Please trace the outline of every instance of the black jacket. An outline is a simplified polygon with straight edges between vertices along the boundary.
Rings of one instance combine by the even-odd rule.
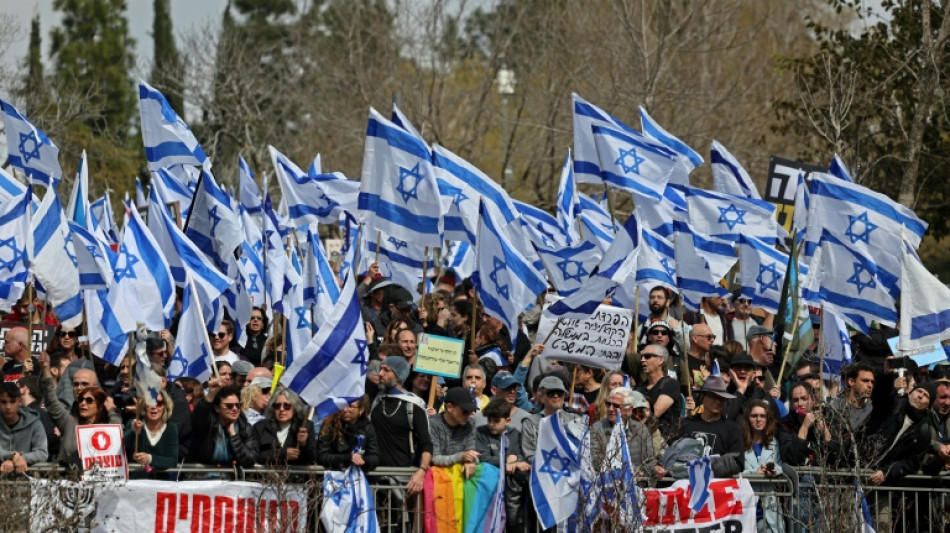
[[[364,452],[363,457],[365,463],[362,468],[364,472],[368,472],[376,468],[379,464],[378,445],[374,428],[367,418],[361,418],[353,424],[342,424],[342,435],[334,440],[329,434],[321,433],[317,443],[317,451],[318,463],[328,469],[343,470],[351,465],[351,456],[357,444],[359,434],[364,436],[363,445]]]
[[[212,404],[205,399],[201,399],[196,405],[192,414],[192,445],[189,451],[189,462],[195,462],[207,464],[218,464],[213,459],[218,428],[221,426]],[[253,430],[242,412],[236,422],[237,426],[235,436],[228,436],[228,446],[234,461],[242,467],[249,467],[253,466],[257,457],[258,446]]]
[[[315,463],[317,452],[314,427],[312,422],[304,421],[308,434],[306,445],[301,447],[298,459],[291,461],[287,461],[286,449],[297,446],[297,435],[301,425],[295,418],[290,424],[290,428],[283,446],[279,442],[277,437],[278,425],[276,421],[271,419],[266,419],[256,423],[253,429],[255,438],[258,444],[257,462],[264,465],[270,465],[286,463],[290,465],[303,466],[309,466]]]

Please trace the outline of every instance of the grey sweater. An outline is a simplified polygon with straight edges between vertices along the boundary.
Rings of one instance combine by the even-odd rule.
[[[476,449],[475,427],[474,420],[469,419],[466,424],[454,428],[449,426],[444,419],[444,413],[440,413],[429,418],[429,431],[433,446],[433,452],[432,463],[437,466],[449,466],[462,463],[462,452]]]
[[[48,456],[48,449],[47,438],[44,426],[37,413],[29,408],[22,407],[18,408],[19,420],[11,428],[0,417],[0,460],[8,460],[13,452],[20,452],[28,465],[46,461]]]

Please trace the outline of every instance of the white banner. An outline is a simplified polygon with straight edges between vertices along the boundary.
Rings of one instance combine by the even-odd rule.
[[[732,533],[754,533],[756,529],[756,497],[748,480],[744,478],[737,479],[715,479],[710,482],[710,495],[706,505],[697,512],[693,512],[689,507],[690,492],[688,480],[680,480],[667,489],[652,489],[644,490],[646,500],[644,508],[646,531],[673,532],[720,531]]]
[[[600,305],[591,317],[583,320],[561,318],[560,322],[542,313],[535,341],[540,342],[548,339],[541,357],[612,370],[619,369],[624,358],[633,322],[633,311],[629,309]],[[548,296],[545,303],[546,308],[557,299]],[[547,338],[553,328],[553,334]]]
[[[183,482],[134,480],[123,485],[101,491],[97,496],[98,503],[94,532],[103,533],[142,533],[146,532],[163,533],[202,531],[210,533],[295,532],[303,533],[306,529],[308,513],[306,491],[287,485],[275,489],[258,483],[222,481],[191,481]]]

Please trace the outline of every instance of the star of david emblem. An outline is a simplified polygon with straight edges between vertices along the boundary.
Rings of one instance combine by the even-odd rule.
[[[539,472],[548,474],[551,477],[552,483],[557,484],[559,480],[564,477],[570,476],[569,459],[561,457],[556,449],[553,450],[541,450],[543,458],[543,464],[539,470]],[[559,462],[559,468],[555,469],[553,466],[553,461]]]
[[[40,143],[36,136],[35,131],[31,130],[28,134],[20,132],[18,149],[22,155],[24,164],[28,164],[31,159],[40,159],[41,157],[39,153]],[[27,150],[27,144],[32,142],[32,149]]]
[[[298,321],[296,327],[298,329],[306,328],[310,328],[310,322],[307,316],[308,308],[304,306],[294,308],[294,312],[296,313]]]
[[[260,288],[257,284],[259,280],[259,275],[255,273],[249,273],[249,279],[250,285],[248,288],[248,292],[260,292]]]
[[[86,247],[93,259],[104,259],[104,257],[101,253],[101,251],[98,246],[92,245],[87,245]]]
[[[561,271],[565,281],[569,281],[574,279],[580,282],[589,274],[581,262],[569,259],[565,259],[555,264]]]
[[[405,241],[400,241],[394,237],[390,236],[387,241],[395,247],[395,251],[400,251],[404,247],[408,247],[408,243]]]
[[[323,288],[323,282],[317,281],[314,286],[315,293],[316,295],[323,294],[327,291]]]
[[[502,284],[503,280],[499,280],[500,273],[507,273],[507,267],[506,263],[497,257],[493,257],[493,269],[489,275],[489,279],[495,284],[495,292],[505,299],[509,299],[509,288],[507,284]]]
[[[756,282],[759,283],[759,292],[761,293],[768,289],[779,291],[778,282],[780,276],[777,270],[777,263],[773,262],[766,266],[760,264],[758,277],[756,278]],[[768,281],[766,281],[766,274],[768,274]]]
[[[734,204],[730,204],[728,208],[718,208],[720,212],[720,216],[717,222],[726,224],[730,230],[734,229],[736,225],[745,225],[744,216],[748,211],[738,209]]]
[[[329,495],[336,505],[339,505],[343,497],[344,496],[349,494],[349,489],[346,488],[345,485],[341,485],[340,487],[335,490],[331,490]]]
[[[78,261],[76,257],[74,252],[70,248],[70,244],[72,240],[71,236],[67,236],[67,238],[64,244],[64,250],[71,261],[74,267],[78,267]]]
[[[179,377],[183,375],[188,365],[188,361],[184,356],[180,347],[176,347],[173,353],[173,358],[169,361],[168,372],[169,376]]]
[[[261,252],[263,248],[263,244],[262,240],[257,240],[251,247],[255,252],[259,253]]]
[[[395,187],[396,191],[400,193],[404,202],[407,203],[410,198],[414,198],[418,200],[417,188],[423,177],[419,170],[418,162],[411,170],[401,167],[399,169],[399,184]],[[412,180],[411,186],[407,186],[407,181]]]
[[[849,237],[852,244],[861,241],[869,244],[869,237],[872,231],[879,227],[868,220],[868,212],[866,211],[857,216],[848,215],[849,221],[849,226],[845,234]],[[858,229],[864,229],[860,233]]]
[[[25,251],[18,248],[14,237],[0,240],[0,270],[5,269],[10,272],[13,272],[17,265],[21,260]],[[3,259],[7,255],[2,253],[6,249],[10,249],[9,259]]]
[[[665,257],[659,261],[669,276],[673,276],[675,273],[675,269],[671,266],[669,258]]]
[[[210,231],[211,235],[215,235],[216,226],[221,222],[222,218],[217,213],[219,206],[215,205],[211,210],[210,208],[208,215],[211,220],[211,226]]]
[[[619,148],[619,155],[613,164],[620,166],[624,173],[632,173],[640,175],[640,165],[645,162],[645,159],[637,154],[636,148],[631,148],[628,150],[624,150],[623,148]]]
[[[537,223],[537,229],[541,236],[543,242],[545,246],[551,247],[555,245],[554,234],[544,229],[544,225],[540,222]]]
[[[463,193],[462,189],[458,189],[453,198],[453,202],[456,207],[460,207],[461,203],[469,198]]]
[[[361,376],[365,376],[368,360],[366,356],[367,342],[364,340],[356,339],[354,341],[357,347],[358,352],[355,358],[350,362],[360,365]]]
[[[853,284],[857,289],[859,296],[864,288],[876,288],[876,281],[873,274],[869,271],[859,262],[854,262],[853,265],[854,271],[852,276],[846,280],[847,282]],[[862,274],[867,272],[868,276],[868,281],[862,281]]]
[[[122,244],[120,248],[119,258],[125,258],[125,265],[122,269],[117,266],[114,270],[114,274],[117,282],[125,278],[135,279],[136,277],[133,267],[136,264],[141,260],[138,257],[128,251],[126,245]]]

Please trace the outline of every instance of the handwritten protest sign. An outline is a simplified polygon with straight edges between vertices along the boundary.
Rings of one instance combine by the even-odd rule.
[[[633,311],[629,309],[600,305],[592,316],[584,320],[568,319],[555,320],[542,314],[537,333],[536,342],[541,342],[548,339],[541,357],[613,370],[619,369],[623,360],[629,339],[629,333],[633,323]],[[549,298],[546,305],[555,301]]]
[[[418,337],[415,371],[422,373],[452,378],[457,378],[460,373],[464,344],[462,340],[422,333]]]
[[[915,350],[903,351],[899,351],[899,337],[895,336],[887,340],[889,346],[893,354],[897,355],[908,356],[920,366],[925,366],[945,361],[947,360],[947,354],[942,345],[938,343],[933,345],[923,347]]]

